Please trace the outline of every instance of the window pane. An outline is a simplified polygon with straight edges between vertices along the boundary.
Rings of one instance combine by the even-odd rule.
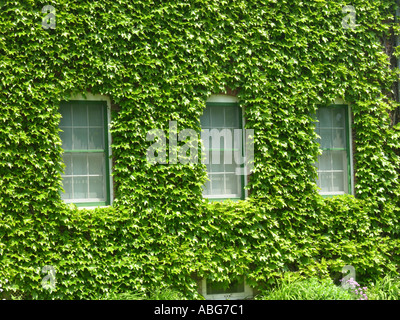
[[[333,129],[333,147],[336,148],[346,148],[345,137],[345,133],[344,129]]]
[[[332,169],[335,170],[345,170],[347,160],[346,157],[346,151],[336,151],[332,152]]]
[[[94,153],[88,155],[89,167],[89,174],[91,174],[104,175],[105,169],[105,154],[103,153]]]
[[[99,177],[89,177],[89,198],[102,199],[104,198],[104,187],[105,183],[103,175]]]
[[[84,199],[88,198],[88,178],[86,177],[75,177],[73,178],[74,184],[74,199]]]
[[[235,173],[237,168],[241,168],[239,167],[241,166],[234,163],[232,164],[226,164],[224,170],[225,173]]]
[[[72,124],[71,106],[69,105],[63,104],[65,105],[61,105],[59,111],[60,112],[62,117],[61,116],[60,123],[60,127],[65,126],[71,126]]]
[[[238,108],[230,107],[225,107],[225,127],[235,128],[239,128],[239,112]]]
[[[203,187],[203,193],[204,195],[208,195],[212,194],[210,192],[211,187],[210,186],[210,181],[206,181],[206,182]]]
[[[209,156],[210,162],[208,163],[214,165],[219,164],[223,164],[223,160],[224,160],[222,156],[223,154],[223,152],[222,152],[216,148],[214,148],[209,154],[210,158]],[[221,149],[221,146],[220,147]]]
[[[230,283],[227,288],[221,282],[217,282],[207,281],[207,295],[218,294],[224,294],[244,292],[244,280],[235,280]]]
[[[226,193],[229,194],[233,194],[239,197],[240,195],[239,185],[240,181],[240,176],[238,175],[227,174],[225,175],[226,183]]]
[[[88,133],[86,128],[82,129],[83,128],[74,128],[73,131],[73,149],[76,150],[87,150],[88,148]]]
[[[236,164],[232,148],[234,148],[233,142],[233,128],[239,128],[239,122],[240,111],[239,106],[228,107],[223,105],[208,105],[205,110],[200,120],[202,129],[210,129],[209,134],[210,137],[208,146],[209,164],[207,168],[208,175],[211,181],[205,184],[203,195],[215,197],[223,197],[226,195],[238,197],[241,193],[241,177],[235,175],[236,169],[239,165]],[[243,146],[238,145],[239,149]],[[241,149],[238,153],[241,154]]]
[[[333,124],[334,127],[338,127],[345,128],[345,108],[334,108],[332,112],[332,116]]]
[[[344,172],[335,172],[331,174],[333,175],[333,177],[332,181],[333,187],[332,191],[339,192],[344,192],[345,190],[345,183]]]
[[[213,128],[222,128],[224,125],[224,108],[222,107],[212,107],[211,110],[211,124]]]
[[[65,150],[72,150],[73,146],[72,141],[72,129],[68,128],[62,128],[62,130],[60,133],[60,138],[62,141],[62,148]]]
[[[200,118],[201,127],[204,128],[209,128],[210,126],[210,108],[208,107],[206,107],[203,112],[203,114]]]
[[[86,126],[88,125],[87,112],[87,106],[82,104],[77,104],[73,106],[73,125],[76,126]]]
[[[100,149],[104,149],[104,132],[102,128],[90,128],[89,131],[89,149],[93,150]]]
[[[327,173],[323,172],[319,174],[319,175],[321,182],[321,191],[324,192],[331,192],[332,190],[332,186],[331,188],[332,182],[332,173]]]
[[[69,151],[76,150],[86,150],[91,149],[104,151],[105,143],[104,113],[105,109],[103,103],[76,103],[62,103],[60,107],[60,112],[62,116],[60,123],[60,128],[64,131],[59,133],[63,144],[63,149]],[[66,192],[62,193],[62,198],[66,200],[88,200],[92,199],[97,200],[106,198],[106,162],[105,152],[97,153],[66,153],[62,156],[66,167],[63,176],[73,176],[71,177],[64,177],[63,186]]]
[[[224,175],[218,174],[216,175],[210,174],[210,180],[212,181],[211,186],[212,187],[211,191],[212,195],[222,195],[224,192],[224,180],[223,182]]]
[[[211,164],[210,167],[210,172],[220,172],[218,173],[224,172],[224,164],[222,163],[220,164]]]
[[[63,188],[65,192],[63,192],[61,193],[61,197],[63,200],[72,199],[73,196],[72,191],[72,178],[70,177],[64,177],[63,180]]]
[[[332,123],[331,116],[331,109],[329,108],[320,108],[318,111],[318,118],[320,127],[331,127]]]
[[[318,157],[318,166],[319,170],[331,170],[332,166],[331,165],[331,152],[327,151],[323,151],[323,154]]]
[[[321,143],[321,148],[332,148],[332,129],[320,129]]]
[[[66,167],[65,166],[64,173],[66,175],[71,175],[72,173],[72,158],[70,154],[65,154],[64,152],[63,157],[63,161]]]
[[[100,107],[88,106],[89,122],[89,126],[98,126],[103,127],[104,125],[103,115],[104,113],[103,107]]]
[[[87,175],[87,156],[84,154],[73,154],[72,156],[73,174],[76,175]]]

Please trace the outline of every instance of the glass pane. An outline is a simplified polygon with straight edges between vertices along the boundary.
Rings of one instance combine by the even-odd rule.
[[[89,128],[89,149],[93,150],[100,149],[104,149],[104,142],[103,144],[104,138],[104,132],[102,128]]]
[[[104,181],[104,177],[100,176],[101,177],[89,177],[89,198],[104,199],[104,187],[105,183]]]
[[[200,118],[201,127],[204,128],[209,128],[210,126],[210,108],[205,108],[203,114]]]
[[[72,178],[68,177],[64,177],[66,178],[63,178],[63,188],[65,192],[63,192],[61,193],[61,197],[63,200],[67,200],[72,199]]]
[[[239,112],[238,107],[225,107],[225,127],[235,128],[239,128]]]
[[[210,192],[210,181],[206,181],[206,182],[203,186],[203,195],[208,195],[212,194]]]
[[[76,150],[87,150],[88,148],[88,129],[84,128],[74,128],[73,131],[73,149]]]
[[[334,151],[336,152],[332,152],[332,169],[335,170],[345,170],[346,164],[346,152],[344,151]]]
[[[213,149],[222,149],[227,148],[231,149],[233,146],[233,136],[232,138],[233,133],[232,130],[228,129],[213,129],[211,130],[210,131],[210,138],[211,136],[210,147]]]
[[[89,122],[89,126],[98,126],[102,127],[104,126],[104,122],[103,117],[104,111],[102,106],[88,106]]]
[[[104,175],[105,169],[105,154],[103,153],[94,153],[88,155],[89,167],[89,174],[93,174]]]
[[[344,128],[345,126],[345,108],[334,108],[332,112],[333,127],[339,127]]]
[[[343,129],[333,129],[333,147],[336,148],[346,148],[345,137],[345,130]]]
[[[332,148],[332,129],[320,129],[321,143],[321,148]]]
[[[225,287],[222,282],[217,282],[207,281],[207,293],[208,295],[215,294],[222,294],[237,293],[244,292],[244,280],[239,281],[235,280],[236,281],[232,281],[227,288],[225,283]]]
[[[214,165],[219,164],[223,164],[224,159],[223,156],[223,152],[219,150],[218,151],[216,147],[214,150],[209,153],[210,157],[209,165],[210,164]]]
[[[72,156],[72,160],[73,174],[76,175],[87,175],[87,156],[84,154],[73,154]]]
[[[62,148],[65,150],[72,150],[73,146],[72,145],[72,129],[68,128],[62,128],[62,130],[60,133],[60,138],[62,141]]]
[[[225,173],[235,173],[237,168],[241,168],[239,167],[241,166],[234,163],[232,164],[226,164],[224,170]]]
[[[210,167],[210,172],[224,172],[224,164],[220,163],[222,164],[211,164]]]
[[[87,113],[87,109],[86,105],[82,104],[77,104],[73,106],[73,125],[76,126],[87,126],[88,124]]]
[[[319,108],[318,113],[319,126],[323,128],[324,127],[331,127],[332,123],[331,118],[331,109],[329,108]]]
[[[211,124],[213,128],[222,128],[224,125],[224,108],[222,107],[212,107],[211,110]]]
[[[321,187],[321,191],[324,192],[328,192],[332,191],[332,186],[331,188],[332,180],[332,173],[320,173]]]
[[[64,173],[66,175],[71,175],[72,173],[72,158],[70,154],[63,154],[63,161],[66,167],[65,166]]]
[[[240,177],[239,175],[235,175],[227,174],[226,176],[225,174],[226,184],[226,194],[233,194],[239,197],[240,195],[239,186],[240,180],[239,182]]]
[[[333,187],[332,191],[336,191],[337,192],[341,191],[341,192],[345,191],[345,184],[344,186],[345,181],[344,176],[344,172],[337,172],[333,173]]]
[[[73,178],[74,184],[74,199],[87,199],[88,197],[88,178],[86,177],[75,177]]]
[[[60,123],[60,127],[65,126],[72,126],[72,122],[71,107],[72,106],[64,104],[60,106],[59,113],[60,111],[62,118],[61,116]]]
[[[318,166],[319,170],[330,170],[332,169],[331,160],[331,153],[328,151],[324,151],[322,155],[318,157]]]
[[[220,195],[224,194],[224,186],[223,175],[217,174],[219,175],[214,175],[210,174],[209,176],[211,181],[212,181],[211,185],[212,187],[211,194],[214,195]]]

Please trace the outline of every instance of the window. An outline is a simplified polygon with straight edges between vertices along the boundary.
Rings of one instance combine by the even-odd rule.
[[[61,195],[62,199],[69,203],[74,203],[78,206],[89,206],[108,205],[110,202],[108,137],[107,126],[107,103],[104,101],[70,101],[61,103],[59,110],[62,116],[60,123],[62,146],[64,150],[63,159],[66,166],[63,176],[62,174],[64,191]]]
[[[243,143],[242,130],[237,130],[243,128],[242,123],[242,116],[241,109],[237,102],[236,98],[227,96],[213,96],[208,101],[200,122],[202,130],[202,138],[205,149],[206,159],[204,163],[206,164],[209,181],[207,181],[203,188],[203,196],[214,200],[221,199],[244,199],[244,179],[243,175],[237,173],[237,169],[243,166],[237,158],[243,156]]]
[[[210,300],[221,300],[244,299],[253,298],[253,292],[252,288],[248,286],[245,280],[245,276],[231,282],[228,288],[224,288],[220,282],[213,282],[209,280],[203,279],[202,282],[202,291],[201,293],[205,299]]]
[[[350,152],[348,110],[347,105],[333,105],[325,107],[318,108],[317,115],[316,132],[320,137],[318,141],[322,150],[322,154],[318,158],[317,168],[318,176],[317,184],[322,195],[335,195],[351,193]]]

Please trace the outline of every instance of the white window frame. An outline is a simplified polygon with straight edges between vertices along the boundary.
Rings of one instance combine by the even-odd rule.
[[[111,115],[111,101],[109,97],[99,94],[93,94],[88,91],[85,95],[81,94],[75,94],[71,95],[67,101],[79,100],[80,101],[105,101],[107,104],[107,126],[108,150],[109,159],[107,159],[109,167],[109,180],[108,178],[109,188],[110,204],[106,206],[85,206],[81,204],[77,209],[93,209],[99,207],[108,207],[113,204],[114,196],[113,184],[112,173],[112,151],[111,144],[112,140],[110,131]],[[70,201],[64,201],[67,203],[71,203]]]
[[[246,281],[246,277],[244,277],[244,291],[242,292],[233,293],[211,294],[207,294],[207,279],[203,278],[202,280],[201,291],[202,296],[207,300],[238,300],[249,299],[254,297],[254,293],[252,288],[248,285]]]
[[[319,193],[323,196],[328,196],[326,197],[346,194],[355,195],[354,182],[353,148],[352,129],[351,125],[352,121],[352,111],[351,104],[340,98],[338,96],[332,104],[333,105],[347,105],[347,117],[348,121],[346,124],[346,128],[348,131],[348,139],[347,143],[349,144],[348,149],[349,164],[348,162],[349,170],[349,175],[346,183],[350,183],[349,189],[347,193],[339,192],[322,192],[320,189]]]
[[[206,104],[209,103],[234,103],[239,104],[239,99],[235,96],[228,95],[224,94],[211,94],[206,100]],[[240,186],[243,193],[243,197],[244,199],[248,198],[248,190],[246,189],[247,183],[247,176],[245,176]],[[209,200],[213,200],[230,199],[229,195],[224,196],[218,195],[203,195],[203,197],[209,199]],[[241,114],[242,128],[239,128],[244,130],[246,122],[246,120],[244,114],[244,110],[242,110]],[[242,144],[243,152],[246,152],[246,144],[244,143]]]

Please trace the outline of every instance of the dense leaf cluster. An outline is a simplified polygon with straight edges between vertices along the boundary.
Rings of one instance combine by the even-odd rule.
[[[340,272],[344,263],[353,265],[361,277],[370,278],[398,268],[399,227],[398,208],[399,128],[391,123],[390,114],[396,105],[388,96],[395,77],[381,43],[394,27],[395,3],[390,0],[353,0],[358,25],[354,30],[342,28],[344,1],[252,0],[153,1],[104,0],[98,1],[56,0],[49,3],[44,0],[0,1],[0,280],[9,279],[9,289],[21,290],[28,297],[90,298],[95,293],[103,294],[110,290],[172,285],[194,294],[196,276],[224,280],[244,273],[251,284],[261,286],[284,270],[299,270],[310,275]],[[187,128],[200,130],[198,120],[204,109],[207,95],[237,91],[248,127],[255,130],[255,167],[249,183],[251,198],[240,202],[208,203],[202,198],[202,186],[206,178],[204,165],[150,165],[146,160],[146,133],[153,128],[167,130],[169,121],[177,121],[179,130]],[[62,163],[58,105],[73,94],[88,92],[109,96],[118,111],[113,114],[111,128],[116,202],[112,208],[80,211],[65,206],[60,198]],[[328,199],[321,198],[314,182],[316,175],[314,165],[319,151],[315,139],[313,114],[318,106],[333,103],[338,96],[350,104],[353,112],[355,195]],[[56,266],[57,290],[51,294],[41,287],[43,265]],[[56,29],[42,29],[42,7],[48,3],[56,7]]]

